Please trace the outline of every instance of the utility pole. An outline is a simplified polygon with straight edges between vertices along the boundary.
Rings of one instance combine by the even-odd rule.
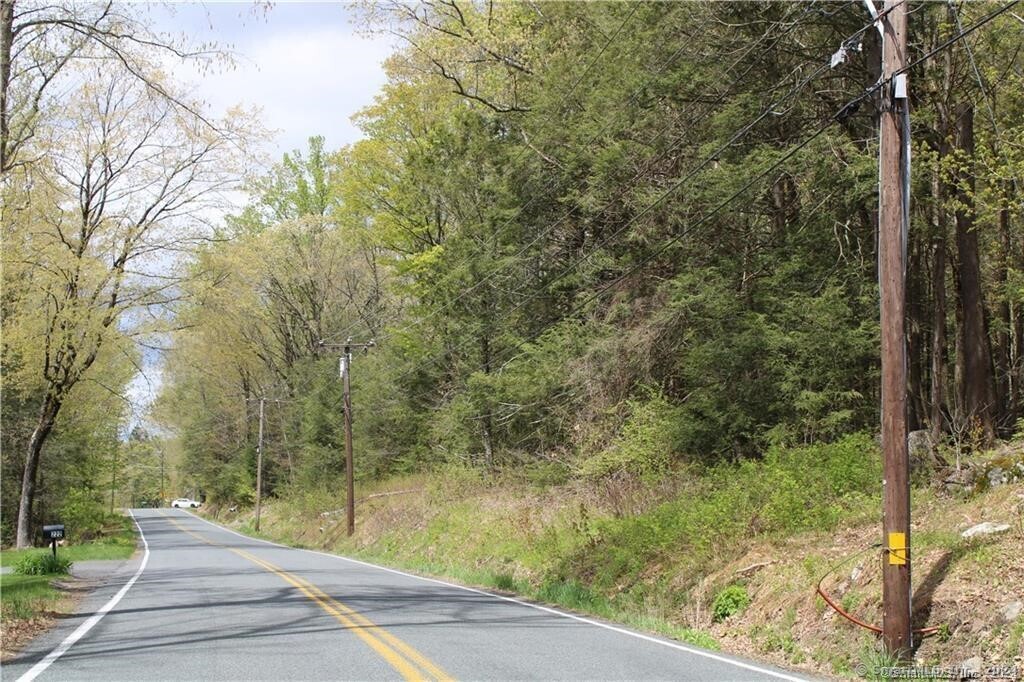
[[[113,452],[112,477],[110,497],[110,514],[113,515],[114,511],[115,495],[117,476],[117,464],[118,460],[117,455],[119,445],[115,445]]]
[[[352,417],[350,383],[350,368],[353,349],[360,348],[366,352],[376,344],[373,340],[365,343],[353,343],[350,337],[341,347],[343,351],[339,361],[339,371],[343,384],[343,409],[345,440],[346,483],[346,506],[347,536],[354,535],[355,523],[354,461],[352,437]],[[327,348],[338,348],[338,345],[326,344],[322,339],[319,346]]]
[[[256,531],[260,530],[261,503],[262,491],[263,451],[264,417],[265,398],[261,397],[259,401],[259,420],[257,454],[256,490],[255,509],[255,518],[254,527]]]
[[[886,0],[882,28],[882,109],[880,123],[879,277],[881,316],[881,427],[883,459],[883,539],[886,555],[883,565],[883,642],[888,653],[906,661],[912,648],[911,617],[911,598],[909,461],[907,443],[907,426],[905,306],[906,252],[909,205],[909,106],[907,76],[902,71],[907,66],[907,4],[905,0]]]
[[[351,345],[345,345],[343,357],[340,362],[340,366],[343,383],[343,403],[345,442],[346,486],[347,493],[346,506],[347,536],[353,536],[355,527],[354,482],[354,459],[353,455],[350,381]]]
[[[165,462],[165,451],[162,445],[161,447],[160,458],[160,493],[161,499],[160,503],[161,507],[166,503],[164,470]]]

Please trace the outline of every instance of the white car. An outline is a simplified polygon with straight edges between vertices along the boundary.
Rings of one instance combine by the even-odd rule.
[[[197,508],[200,506],[200,502],[187,498],[179,498],[174,500],[171,504],[171,508]]]

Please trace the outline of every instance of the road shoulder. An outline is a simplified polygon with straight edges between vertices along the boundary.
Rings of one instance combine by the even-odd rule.
[[[0,662],[7,666],[35,663],[50,652],[126,583],[136,571],[142,560],[143,553],[140,546],[129,559],[77,561],[72,567],[70,576],[54,579],[52,584],[62,595],[52,608],[41,613],[35,618],[13,621],[2,625],[2,649],[0,653]]]

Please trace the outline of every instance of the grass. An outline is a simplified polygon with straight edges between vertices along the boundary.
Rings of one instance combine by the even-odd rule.
[[[1,574],[0,579],[0,614],[5,621],[12,619],[28,619],[33,617],[41,611],[47,610],[52,607],[54,603],[60,599],[61,595],[50,583],[56,576],[49,575],[35,576],[27,576],[11,574]]]
[[[136,545],[135,533],[130,519],[126,517],[119,517],[118,524],[106,528],[102,537],[82,544],[71,544],[58,548],[58,554],[73,562],[95,560],[109,560],[126,559],[134,553]],[[14,566],[20,558],[28,554],[51,550],[38,548],[19,550],[0,550],[0,566]]]
[[[0,613],[4,622],[32,619],[42,611],[52,610],[63,595],[50,584],[58,575],[20,575],[12,574],[0,574]],[[58,556],[72,561],[107,560],[126,559],[134,553],[136,540],[131,520],[126,517],[120,517],[107,527],[100,538],[84,543],[58,548]],[[31,554],[49,552],[49,549],[33,548],[21,550],[0,550],[0,564],[14,567],[21,558]]]

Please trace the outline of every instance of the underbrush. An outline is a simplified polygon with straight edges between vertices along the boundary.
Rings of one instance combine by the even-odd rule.
[[[577,552],[565,558],[561,572],[586,576],[595,586],[605,589],[632,585],[641,580],[648,566],[671,561],[679,572],[698,577],[712,564],[730,560],[743,550],[742,539],[768,535],[779,535],[808,530],[831,530],[841,521],[871,514],[880,491],[881,465],[876,445],[867,435],[852,435],[835,443],[792,448],[772,448],[761,462],[745,461],[737,465],[724,465],[709,470],[692,493],[666,501],[646,513],[631,517],[597,519],[588,525],[589,539]]]
[[[21,575],[31,576],[54,575],[67,575],[70,571],[72,563],[68,558],[63,555],[58,556],[47,550],[38,550],[21,556],[14,566],[14,573]]]

